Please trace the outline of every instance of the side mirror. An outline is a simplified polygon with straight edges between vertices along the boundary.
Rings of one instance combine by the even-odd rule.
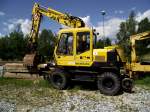
[[[96,29],[93,29],[93,32],[96,32]]]

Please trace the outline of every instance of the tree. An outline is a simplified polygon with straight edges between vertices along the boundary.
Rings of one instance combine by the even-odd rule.
[[[39,54],[43,56],[47,59],[51,59],[53,55],[55,45],[56,39],[56,38],[53,34],[51,30],[49,30],[43,29],[38,39],[38,50]]]
[[[110,46],[111,45],[111,41],[108,37],[104,39],[103,40],[101,39],[100,38],[96,44],[96,47],[99,48],[103,48],[107,46]]]
[[[24,36],[22,32],[19,30],[19,26],[18,29],[15,30],[8,35],[4,36],[5,37],[0,38],[0,59],[7,60],[22,60],[24,56],[28,51],[27,47],[28,41],[29,36]],[[37,49],[39,53],[40,54],[44,56],[49,59],[52,58],[55,44],[56,40],[56,39],[52,32],[50,31],[52,30],[48,30],[44,29],[40,35],[38,41],[38,49]]]
[[[128,33],[127,35],[127,31],[126,22],[122,22],[120,25],[120,29],[116,36],[117,36],[118,42],[120,44],[125,41],[125,40],[129,38]]]
[[[138,31],[136,32],[141,33],[147,31],[149,31],[150,29],[150,22],[148,18],[145,18],[139,22],[138,25]]]
[[[0,38],[0,57],[1,59],[5,59],[6,57],[6,52],[8,48],[8,43],[7,45],[8,41],[8,36],[7,36]]]
[[[27,44],[27,41],[24,37],[23,33],[21,32],[15,32],[17,31],[10,33],[10,43],[13,44],[9,47],[11,47],[12,50],[13,48],[14,53],[13,51],[14,55],[17,55],[13,58],[17,59],[22,60],[22,59],[26,53],[27,49],[26,42]]]
[[[103,41],[105,42],[105,46],[110,46],[111,45],[111,41],[108,37]]]
[[[104,44],[103,40],[99,39],[97,43],[96,44],[96,48],[104,48]]]
[[[121,23],[120,26],[119,32],[118,32],[116,36],[117,36],[118,42],[118,43],[123,49],[125,53],[125,55],[130,62],[131,57],[130,56],[131,52],[130,45],[130,36],[136,34],[136,27],[137,23],[135,19],[135,15],[136,16],[134,11],[131,11],[131,12],[128,19],[124,22]]]
[[[0,39],[0,58],[4,60],[22,60],[22,59],[24,56],[26,52],[26,41],[22,32],[18,32],[14,31],[15,32],[12,32],[8,35],[3,37],[3,38]]]
[[[128,35],[129,36],[133,35],[137,33],[136,30],[137,20],[136,22],[135,17],[136,15],[134,11],[131,11],[130,16],[129,14],[129,18],[126,22],[127,26],[127,30],[126,28]]]
[[[116,35],[119,42],[120,43],[121,43],[127,40],[127,38],[128,40],[130,36],[136,34],[136,29],[137,21],[135,20],[135,16],[136,16],[134,11],[131,11],[131,12],[128,19],[124,22],[121,23],[120,26],[119,32],[116,34],[118,35]]]

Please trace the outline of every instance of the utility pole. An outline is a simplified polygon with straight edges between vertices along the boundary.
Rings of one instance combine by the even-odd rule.
[[[103,35],[104,45],[105,47],[105,23],[104,25],[105,19],[104,17],[106,14],[105,10],[102,10],[101,13],[103,17]]]

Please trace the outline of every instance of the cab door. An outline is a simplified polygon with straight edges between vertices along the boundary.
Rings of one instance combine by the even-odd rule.
[[[93,50],[93,44],[92,35],[91,31],[80,31],[76,33],[76,54],[75,56],[76,66],[89,66],[87,67],[91,66],[92,62],[92,58],[93,52],[92,54]]]
[[[57,65],[68,66],[73,66],[75,63],[74,54],[73,50],[74,52],[74,45],[73,47],[74,41],[74,36],[72,32],[68,32],[66,33],[62,33],[61,32],[60,37],[57,49],[56,50],[56,59]]]

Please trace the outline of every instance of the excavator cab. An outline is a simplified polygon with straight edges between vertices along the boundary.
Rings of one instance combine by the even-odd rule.
[[[92,62],[93,48],[93,31],[91,29],[87,28],[76,28],[70,29],[71,28],[67,29],[62,29],[59,33],[59,40],[54,52],[56,63],[57,65],[62,66],[91,66]]]

